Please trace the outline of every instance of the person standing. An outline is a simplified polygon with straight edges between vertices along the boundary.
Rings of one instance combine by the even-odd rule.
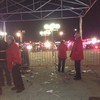
[[[21,75],[20,69],[21,63],[21,54],[18,46],[14,40],[14,37],[10,35],[8,36],[7,37],[7,42],[9,46],[7,50],[7,62],[9,71],[13,72],[12,73],[12,76],[14,84],[14,87],[11,88],[11,90],[16,90],[17,93],[19,93],[23,91],[24,90],[24,86],[23,81]]]
[[[4,86],[5,85],[4,74],[5,71],[6,81],[7,85],[10,86],[11,86],[12,83],[10,73],[8,70],[7,65],[6,58],[6,54],[7,44],[4,40],[2,36],[0,36],[0,75],[1,79],[0,77],[1,85]]]
[[[67,52],[66,54],[67,49],[67,45],[65,45],[65,41],[63,39],[57,49],[58,51],[58,72],[62,71],[63,73],[65,70],[65,61],[67,57]]]
[[[76,32],[74,36],[75,36],[75,41],[72,48],[70,56],[73,61],[74,59],[75,64],[75,68],[76,74],[74,78],[74,80],[81,80],[81,60],[83,60],[83,46],[80,34],[79,32]]]

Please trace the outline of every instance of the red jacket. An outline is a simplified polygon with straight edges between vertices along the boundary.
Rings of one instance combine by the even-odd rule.
[[[7,50],[7,65],[9,70],[11,71],[12,69],[14,64],[21,64],[21,56],[18,45],[14,42],[7,48],[6,52]]]
[[[80,37],[76,39],[72,48],[71,55],[70,56],[72,60],[82,60],[83,58],[83,46],[81,38]]]
[[[67,57],[67,52],[66,54],[67,48],[67,46],[63,43],[62,43],[58,46],[57,51],[58,49],[58,56],[59,58],[63,58],[66,59]]]

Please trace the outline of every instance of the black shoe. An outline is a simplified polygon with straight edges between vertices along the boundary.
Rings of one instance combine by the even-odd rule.
[[[77,80],[81,80],[81,78],[75,77],[72,79]]]
[[[16,87],[12,87],[11,90],[16,90]]]
[[[17,93],[21,93],[24,89],[23,87],[23,89],[19,89],[15,92]]]

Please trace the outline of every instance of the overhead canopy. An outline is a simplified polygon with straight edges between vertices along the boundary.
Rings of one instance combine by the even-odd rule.
[[[84,17],[85,15],[95,3],[98,0],[0,0],[0,21],[28,21],[35,20],[52,19],[62,19],[73,18],[77,18],[81,16]]]

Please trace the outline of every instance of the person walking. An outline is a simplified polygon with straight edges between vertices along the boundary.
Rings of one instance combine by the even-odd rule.
[[[10,35],[8,36],[7,37],[7,42],[9,46],[7,49],[7,62],[9,71],[12,72],[12,76],[14,84],[14,87],[11,88],[11,90],[16,90],[17,93],[19,93],[23,91],[24,90],[24,86],[23,81],[21,75],[20,69],[21,63],[21,54],[18,46],[14,40],[14,37]]]
[[[12,82],[11,80],[10,72],[8,71],[8,68],[7,68],[7,62],[6,62],[6,49],[7,49],[7,43],[4,40],[2,36],[0,36],[0,76],[1,78],[0,78],[1,84],[3,86],[5,85],[5,80],[4,80],[4,77],[6,77],[6,82],[8,86],[11,86]],[[4,74],[5,73],[5,74]],[[4,76],[5,75],[5,76]]]
[[[57,49],[58,51],[58,72],[62,71],[63,73],[65,70],[65,61],[67,57],[67,52],[66,54],[67,49],[67,45],[65,45],[65,41],[63,39]]]
[[[75,41],[72,48],[70,56],[72,61],[73,59],[75,63],[75,69],[76,75],[74,76],[74,80],[81,80],[81,60],[83,60],[83,46],[80,34],[79,32],[76,32],[74,36],[75,36]]]

